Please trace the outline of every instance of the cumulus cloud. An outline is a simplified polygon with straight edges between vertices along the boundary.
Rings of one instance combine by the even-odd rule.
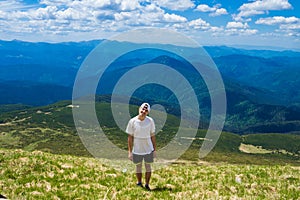
[[[135,0],[120,0],[115,2],[119,3],[118,2],[120,3],[120,10],[125,11],[130,11],[138,9],[140,6],[139,2]]]
[[[66,35],[71,33],[98,32],[113,32],[131,29],[132,27],[141,26],[154,26],[158,27],[171,26],[167,24],[183,23],[188,22],[186,18],[177,14],[172,13],[168,13],[155,3],[150,3],[143,5],[140,4],[139,0],[67,0],[63,1],[59,0],[41,0],[37,6],[26,9],[18,9],[21,7],[28,7],[18,2],[10,3],[10,1],[4,1],[0,4],[4,5],[5,3],[7,9],[1,9],[0,14],[0,26],[3,32],[9,33],[12,32],[16,33],[21,32],[27,33],[34,32],[37,34]],[[160,1],[160,3],[167,4],[173,1]],[[175,9],[184,9],[180,4],[175,4],[179,7]]]
[[[248,24],[247,23],[237,22],[233,21],[235,22],[228,22],[226,26],[226,28],[232,29],[231,28],[237,29],[235,28],[244,29],[249,28]]]
[[[286,24],[300,22],[300,19],[296,17],[292,16],[294,17],[273,16],[275,17],[261,18],[259,19],[254,23],[259,24],[272,25],[285,23]]]
[[[249,17],[251,16],[264,14],[272,10],[281,10],[292,9],[292,5],[287,1],[289,0],[259,0],[250,3],[246,3],[241,6],[238,10],[239,12],[238,14],[234,16],[235,20],[242,20],[242,18]]]
[[[210,28],[210,24],[204,20],[200,18],[195,20],[190,21],[188,25],[190,25],[188,26],[194,29],[207,30],[211,29]]]
[[[226,26],[225,33],[226,35],[230,36],[234,35],[243,36],[247,36],[254,35],[258,33],[258,30],[256,29],[250,29],[248,23],[244,23],[237,21],[231,21],[233,22],[228,22]]]
[[[283,33],[288,36],[300,37],[300,18],[294,17],[295,16],[291,17],[275,16],[274,17],[262,18],[258,19],[255,23],[257,24],[270,25],[278,25],[279,27],[275,31]]]
[[[258,30],[256,29],[241,29],[235,28],[237,29],[231,28],[233,29],[226,29],[225,32],[226,35],[240,35],[245,36],[254,35],[258,33]]]
[[[175,14],[170,14],[166,13],[164,16],[164,18],[165,20],[163,21],[175,23],[176,22],[183,23],[181,22],[186,22],[187,20],[186,18]]]
[[[216,10],[214,7],[211,7],[205,4],[201,4],[197,6],[195,10],[197,11],[204,12],[212,12]]]
[[[296,23],[292,24],[281,24],[279,27],[278,33],[279,32],[285,33],[286,36],[291,36],[296,38],[299,39],[300,35],[300,23]]]
[[[291,30],[295,30],[299,32],[300,34],[300,23],[296,23],[298,24],[284,24],[280,25],[280,29]]]
[[[203,19],[199,18],[199,12],[203,12],[212,17],[224,15],[228,15],[228,11],[221,4],[209,5],[205,4],[195,5],[195,0],[183,0],[179,1],[175,0],[38,0],[36,4],[30,5],[23,3],[30,0],[0,0],[0,25],[1,39],[15,39],[15,37],[23,39],[34,38],[30,40],[57,41],[76,40],[101,38],[105,38],[115,33],[141,27],[162,27],[172,28],[188,34],[194,37],[199,37],[204,35],[224,37],[230,35],[239,36],[256,34],[260,31],[249,27],[252,16],[262,14],[269,14],[269,11],[276,10],[292,9],[291,4],[286,0],[250,0],[240,6],[235,15],[232,15],[234,20],[227,22],[228,18],[224,17],[218,21],[214,20],[208,21],[213,18]],[[274,32],[274,27],[265,27],[264,31],[268,29],[277,34],[283,34],[291,36],[299,36],[300,31],[299,18],[295,17],[286,17],[280,16],[261,18],[255,21],[255,25],[267,25],[278,26]]]
[[[228,14],[227,10],[224,8],[219,8],[218,10],[217,8],[215,12],[210,14],[211,16],[215,16],[226,15]]]
[[[0,1],[0,10],[3,12],[15,11],[20,10],[25,10],[29,9],[34,8],[37,6],[35,5],[27,5],[23,4],[20,2],[16,0],[3,0],[5,1]]]
[[[181,1],[175,0],[153,0],[155,1],[150,1],[153,2],[159,6],[165,8],[172,10],[183,11],[188,9],[196,7],[192,0],[179,0]]]
[[[209,6],[205,4],[201,4],[196,7],[195,11],[205,12],[209,12],[210,14],[208,15],[213,16],[217,16],[224,15],[228,14],[227,10],[224,8],[219,8],[222,6],[219,4],[217,4],[212,7]]]

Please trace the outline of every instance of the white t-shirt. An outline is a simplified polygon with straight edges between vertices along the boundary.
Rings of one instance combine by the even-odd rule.
[[[151,153],[154,149],[151,139],[151,134],[155,134],[155,125],[153,119],[150,117],[146,116],[146,118],[142,121],[138,119],[138,116],[137,116],[129,120],[126,130],[126,132],[134,137],[133,142],[133,151],[131,151],[135,154],[141,155],[145,155]]]

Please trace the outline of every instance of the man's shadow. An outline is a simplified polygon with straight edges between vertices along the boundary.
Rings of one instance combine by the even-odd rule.
[[[150,190],[155,192],[158,191],[158,192],[161,191],[171,191],[175,189],[168,187],[165,186],[161,187],[157,187]]]

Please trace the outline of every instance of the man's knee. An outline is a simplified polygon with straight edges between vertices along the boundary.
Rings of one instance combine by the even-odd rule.
[[[151,164],[149,164],[145,163],[145,166],[146,172],[151,172]]]
[[[138,163],[140,164],[136,164],[136,173],[142,173],[142,163]]]

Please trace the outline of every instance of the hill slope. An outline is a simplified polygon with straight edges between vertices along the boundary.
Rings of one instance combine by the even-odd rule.
[[[14,149],[19,148],[31,151],[38,150],[59,154],[66,154],[82,156],[91,156],[82,143],[75,128],[72,114],[71,101],[63,101],[58,103],[42,107],[37,107],[11,112],[7,112],[0,115],[0,147],[5,148]],[[293,153],[295,155],[282,154],[282,153],[259,155],[246,154],[240,151],[239,147],[243,141],[243,137],[232,133],[223,132],[217,144],[211,153],[204,159],[214,162],[218,162],[222,161],[234,163],[254,163],[258,164],[269,163],[290,163],[299,164],[299,153],[300,135],[293,135],[293,139],[288,144],[281,138],[290,138],[289,134],[286,135],[282,134],[280,140],[276,140],[276,137],[273,137],[274,141],[269,139],[264,147],[274,151],[280,149]],[[127,135],[115,125],[110,108],[110,104],[104,102],[96,103],[98,117],[101,117],[101,124],[104,131],[108,138],[120,148],[127,149]],[[158,148],[164,147],[173,137],[176,134],[179,123],[179,119],[172,115],[168,115],[166,123],[161,132],[157,133],[157,138]],[[198,160],[199,149],[206,134],[206,130],[199,130],[195,138],[191,138],[193,142],[190,148],[181,158],[190,160]],[[246,140],[247,144],[259,145],[251,140]],[[137,106],[131,106],[133,113],[137,110]],[[160,121],[160,115],[157,114],[155,120]],[[261,134],[256,134],[251,137],[259,138]],[[154,114],[156,111],[154,110],[150,113]],[[281,145],[276,145],[277,141]],[[274,143],[273,147],[270,142]]]
[[[280,166],[271,166],[216,164],[211,164],[200,162],[182,162],[172,164],[165,168],[153,172],[150,185],[153,191],[147,191],[142,188],[136,186],[136,179],[134,174],[128,171],[124,172],[118,171],[112,168],[103,160],[71,156],[55,155],[38,151],[30,152],[19,150],[6,150],[0,149],[0,159],[1,163],[0,174],[0,193],[10,199],[119,199],[168,199],[227,199],[231,198],[252,199],[298,199],[300,196],[299,187],[300,173],[300,168],[288,165]]]

